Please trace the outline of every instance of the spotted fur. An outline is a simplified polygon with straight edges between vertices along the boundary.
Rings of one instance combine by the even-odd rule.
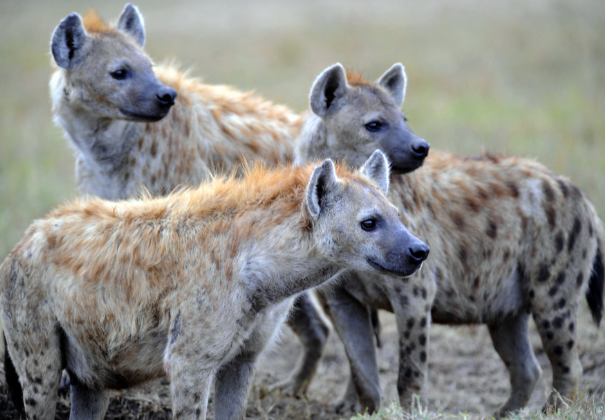
[[[399,334],[399,370],[398,387],[401,403],[410,406],[412,393],[422,393],[425,387],[430,323],[457,324],[487,324],[495,347],[508,368],[512,387],[509,399],[494,414],[498,417],[525,406],[542,372],[531,347],[528,334],[528,316],[533,315],[553,370],[553,387],[564,398],[572,398],[582,373],[577,347],[576,328],[578,307],[585,292],[596,322],[601,320],[603,296],[603,227],[592,205],[574,184],[532,160],[486,154],[473,158],[463,157],[441,152],[432,152],[423,167],[410,174],[392,174],[389,198],[401,210],[401,220],[420,238],[431,246],[431,256],[420,273],[403,284],[394,283],[391,279],[352,273],[339,288],[325,289],[325,305],[344,343],[351,363],[352,381],[345,401],[360,401],[363,409],[375,410],[380,406],[381,394],[373,345],[368,306],[395,312]],[[358,152],[342,141],[340,154],[356,156]],[[552,393],[546,405],[557,404],[556,396]],[[296,158],[303,163],[308,156],[302,154]],[[305,151],[304,144],[296,150]]]
[[[56,209],[46,217],[34,222],[0,267],[0,316],[6,340],[9,386],[22,385],[23,404],[28,418],[53,420],[61,372],[64,367],[70,373],[72,393],[71,418],[103,418],[108,404],[108,390],[127,388],[168,374],[171,380],[172,412],[175,419],[205,418],[210,383],[215,379],[215,419],[242,418],[256,359],[287,314],[294,296],[331,278],[346,268],[372,272],[387,271],[409,277],[423,265],[408,249],[429,251],[427,246],[409,234],[379,186],[389,172],[383,153],[376,152],[357,174],[326,160],[321,166],[271,170],[257,166],[247,172],[244,179],[219,178],[194,190],[183,190],[162,198],[112,202],[99,199],[79,200]],[[371,217],[381,222],[371,233],[364,230],[360,224]],[[377,161],[383,172],[379,177],[375,170]]]

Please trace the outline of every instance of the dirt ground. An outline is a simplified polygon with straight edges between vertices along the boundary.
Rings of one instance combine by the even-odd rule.
[[[506,399],[509,388],[508,377],[505,367],[494,350],[486,326],[454,327],[434,325],[431,330],[428,394],[428,407],[429,411],[456,414],[487,415]],[[311,385],[306,399],[289,398],[275,393],[268,393],[268,386],[286,377],[296,364],[300,353],[300,345],[295,335],[284,325],[282,337],[267,350],[260,361],[248,404],[247,419],[337,419],[348,417],[353,413],[337,413],[333,408],[345,390],[348,379],[348,365],[342,344],[333,332],[331,336],[319,372]],[[168,381],[157,381],[141,387],[116,394],[110,405],[106,419],[171,419]],[[580,314],[578,342],[584,372],[580,387],[580,395],[602,395],[605,391],[605,336],[592,322],[587,309],[583,307]],[[393,314],[381,312],[383,347],[378,350],[378,362],[384,398],[383,403],[396,399],[397,362],[396,329]],[[544,372],[529,405],[530,409],[540,410],[551,382],[551,369],[533,324],[531,335],[534,350]],[[11,404],[7,403],[6,391],[3,380],[0,389],[0,419],[17,419]],[[62,395],[57,406],[57,419],[69,419],[69,395]],[[209,411],[209,419],[213,418],[212,400]]]

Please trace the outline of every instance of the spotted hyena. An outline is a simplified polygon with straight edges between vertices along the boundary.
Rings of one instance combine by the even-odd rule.
[[[100,199],[80,200],[62,207],[34,223],[0,267],[0,315],[8,350],[5,362],[8,382],[28,418],[53,420],[61,370],[68,369],[72,382],[71,418],[103,418],[108,404],[108,390],[126,388],[168,374],[171,381],[172,410],[174,418],[205,418],[210,385],[215,380],[215,419],[242,418],[255,361],[288,312],[294,296],[334,277],[349,267],[360,271],[389,273],[400,281],[420,268],[430,248],[409,233],[399,219],[396,208],[386,199],[389,180],[388,161],[378,150],[357,173],[325,160],[322,165],[270,170],[257,165],[242,178],[219,178],[194,190],[184,190],[165,197],[113,202]]]
[[[76,173],[80,193],[114,200],[137,196],[142,185],[153,195],[164,195],[181,185],[197,185],[212,173],[220,172],[244,161],[261,161],[271,166],[293,160],[293,140],[297,135],[315,137],[320,130],[330,144],[358,144],[354,165],[358,166],[377,148],[388,153],[393,168],[399,172],[413,170],[421,165],[429,150],[429,144],[411,131],[399,109],[405,82],[400,76],[400,63],[383,74],[371,92],[349,95],[347,101],[339,100],[339,107],[331,106],[331,114],[337,113],[340,123],[328,127],[306,124],[304,133],[299,133],[306,116],[296,115],[285,107],[275,105],[249,93],[242,93],[228,87],[203,84],[172,67],[160,65],[151,68],[151,60],[142,49],[145,39],[144,20],[136,7],[127,4],[114,27],[107,24],[92,10],[82,18],[74,13],[65,18],[56,29],[51,40],[52,52],[57,68],[51,79],[51,94],[55,120],[64,130],[77,152]],[[327,339],[328,329],[305,296],[300,296],[289,322],[305,341],[304,365],[314,372]],[[374,126],[376,115],[384,124],[378,129]],[[316,117],[311,113],[307,117],[316,122]],[[350,74],[353,83],[358,75]]]
[[[577,311],[583,295],[587,298],[594,320],[600,322],[603,306],[603,227],[591,203],[575,185],[533,160],[485,154],[471,158],[433,151],[423,167],[410,174],[392,174],[389,198],[401,210],[401,220],[417,236],[431,246],[431,256],[420,273],[403,283],[367,274],[353,273],[336,287],[324,288],[325,306],[344,344],[351,364],[352,378],[347,394],[348,401],[358,396],[364,408],[374,411],[380,406],[381,397],[368,308],[378,308],[394,312],[399,333],[399,366],[398,389],[402,404],[409,405],[411,394],[422,392],[426,380],[429,328],[431,322],[446,324],[487,324],[495,348],[509,370],[512,390],[509,399],[496,411],[496,417],[525,406],[542,372],[533,353],[528,334],[528,317],[533,316],[553,370],[553,387],[564,398],[572,397],[582,373],[576,342]],[[313,124],[329,126],[335,124],[329,111],[348,92],[368,89],[372,84],[361,81],[349,83],[341,66],[335,65],[318,78],[311,95],[311,107],[317,116]],[[339,156],[352,162],[359,158],[358,149],[344,142],[330,144],[325,139],[303,138],[297,146],[298,163],[332,154],[339,148]],[[333,98],[331,103],[313,100],[322,96]],[[546,404],[557,404],[553,393]]]

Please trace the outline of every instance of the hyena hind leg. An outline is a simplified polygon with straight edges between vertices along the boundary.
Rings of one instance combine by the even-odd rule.
[[[509,399],[494,413],[494,418],[499,418],[526,406],[537,383],[542,374],[542,370],[535,356],[529,339],[528,322],[528,314],[524,312],[505,318],[499,322],[488,325],[494,347],[505,364],[509,372],[511,388]]]
[[[29,328],[22,331],[13,328],[13,324],[5,323],[8,356],[20,380],[11,386],[20,387],[21,393],[16,389],[11,390],[13,395],[22,397],[23,407],[27,418],[42,420],[51,420],[55,418],[56,401],[61,375],[61,360],[60,340],[55,330],[52,326],[47,330],[40,328],[34,336]]]

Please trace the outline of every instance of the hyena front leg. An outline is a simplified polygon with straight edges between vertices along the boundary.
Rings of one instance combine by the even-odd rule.
[[[329,334],[329,329],[315,308],[308,293],[304,293],[296,299],[288,319],[288,324],[293,331],[297,334],[303,345],[303,355],[295,370],[289,379],[280,383],[275,384],[272,389],[280,388],[284,394],[296,396],[305,394],[319,366]]]
[[[291,305],[291,299],[283,302],[268,313],[256,317],[263,317],[255,329],[243,343],[238,354],[232,359],[222,365],[217,372],[215,388],[215,420],[245,419],[246,404],[248,393],[253,377],[255,365],[259,355],[272,340],[289,312]]]
[[[395,316],[399,335],[399,370],[397,386],[401,405],[409,408],[413,402],[413,396],[418,395],[424,403],[425,399],[428,361],[429,333],[431,318],[431,309],[436,290],[434,282],[429,278],[421,274],[409,279],[384,278]]]
[[[75,375],[70,374],[71,396],[71,402],[70,419],[102,420],[105,416],[110,399],[107,392],[102,390],[93,390],[80,383]]]
[[[527,404],[536,385],[542,373],[541,369],[536,359],[529,339],[528,322],[528,314],[524,311],[521,313],[507,317],[495,323],[487,325],[496,350],[508,369],[510,377],[511,391],[508,400],[495,412],[494,417],[499,418],[523,407]]]
[[[206,417],[208,400],[210,392],[210,387],[216,370],[214,367],[200,361],[187,359],[173,355],[170,368],[171,392],[172,407],[173,419],[177,420],[192,419],[205,419]]]
[[[373,332],[370,313],[367,307],[346,291],[345,286],[348,281],[359,281],[354,272],[346,273],[340,284],[334,286],[330,285],[321,289],[327,303],[326,311],[330,317],[338,334],[344,345],[350,363],[351,377],[361,405],[361,411],[367,411],[371,413],[377,411],[381,404],[382,394],[380,387]],[[346,400],[342,402],[346,405],[354,405],[354,400]],[[349,399],[352,395],[345,395]]]

